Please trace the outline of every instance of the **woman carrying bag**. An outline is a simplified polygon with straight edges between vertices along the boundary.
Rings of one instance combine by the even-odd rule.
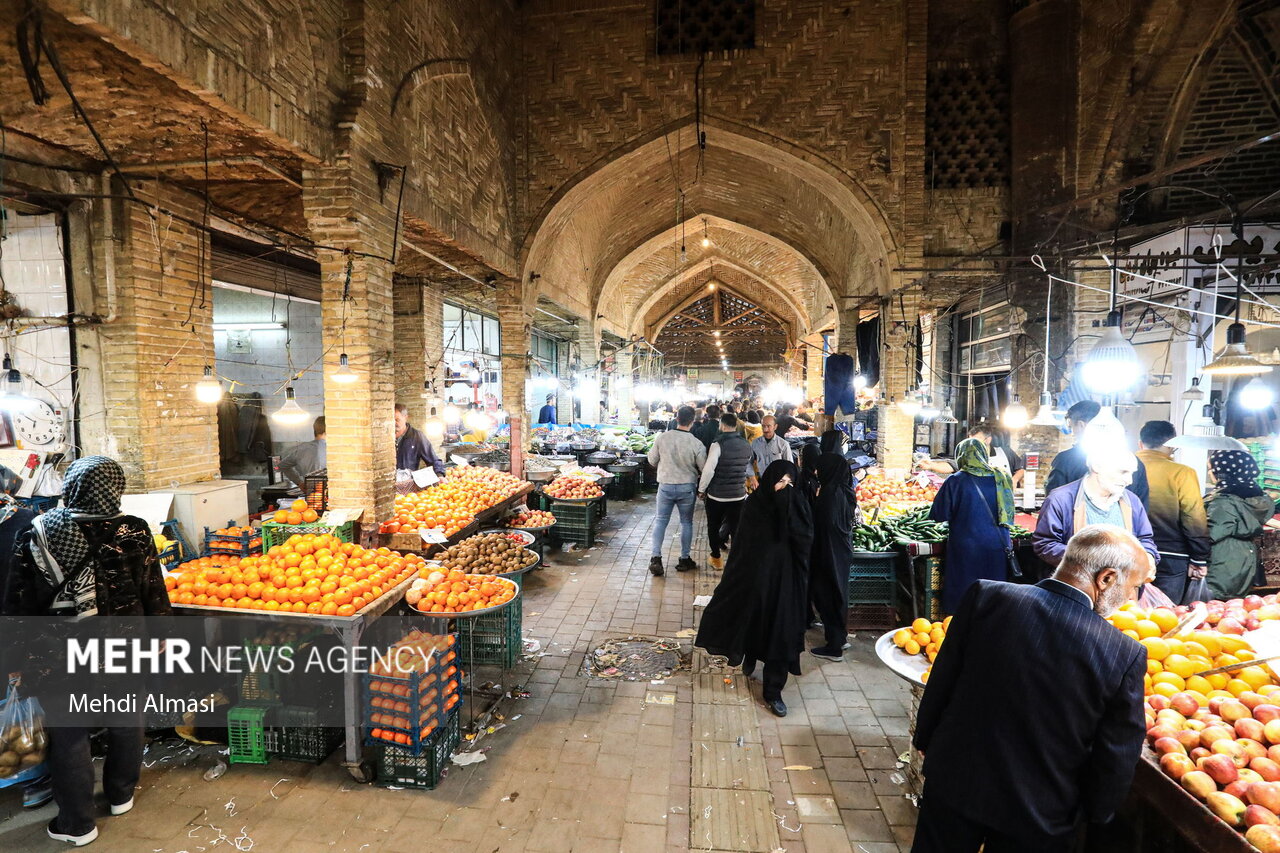
[[[120,503],[126,480],[119,463],[105,456],[89,456],[73,462],[66,471],[63,496],[64,506],[38,517],[18,541],[5,612],[24,616],[46,616],[75,622],[100,617],[169,615],[171,609],[152,535],[145,520],[121,514]],[[94,770],[89,744],[90,720],[83,726],[49,728],[49,762],[58,816],[48,823],[49,837],[81,847],[98,838],[93,798]],[[139,711],[135,724],[107,727],[107,754],[103,770],[103,786],[111,815],[119,815],[131,810],[141,767],[144,739],[143,718]]]
[[[986,443],[969,437],[955,447],[957,472],[946,478],[932,504],[930,520],[949,522],[942,602],[943,613],[955,614],[964,593],[976,579],[1008,581],[1015,566],[1009,529],[1014,520],[1013,494],[1009,475],[989,465]]]
[[[1217,486],[1205,499],[1211,549],[1206,578],[1208,597],[1224,600],[1245,595],[1253,587],[1258,558],[1256,538],[1262,531],[1264,523],[1275,513],[1275,503],[1257,484],[1259,469],[1249,452],[1239,450],[1212,451],[1209,456],[1209,471]]]

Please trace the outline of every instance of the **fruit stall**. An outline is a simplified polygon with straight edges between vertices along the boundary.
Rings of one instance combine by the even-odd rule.
[[[1280,680],[1270,658],[1280,654],[1280,604],[1274,595],[1253,597],[1149,610],[1129,602],[1108,618],[1112,625],[1145,646],[1148,657],[1145,693],[1146,740],[1126,812],[1135,821],[1145,840],[1143,849],[1246,850],[1280,851]],[[950,619],[936,621],[920,618],[879,638],[875,648],[882,663],[912,684],[918,696],[945,641]]]
[[[456,543],[486,526],[495,525],[533,490],[534,485],[506,472],[486,467],[460,466],[450,469],[441,481],[420,491],[399,494],[395,497],[393,516],[382,523],[378,529],[386,545],[394,550],[430,553],[443,545]]]

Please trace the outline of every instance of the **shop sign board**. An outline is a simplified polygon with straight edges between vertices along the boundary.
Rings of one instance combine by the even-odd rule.
[[[1156,299],[1186,292],[1187,287],[1212,289],[1216,280],[1219,289],[1233,286],[1233,282],[1217,268],[1218,256],[1215,250],[1215,238],[1220,240],[1223,263],[1233,272],[1243,253],[1246,284],[1257,291],[1280,292],[1280,270],[1274,269],[1274,256],[1280,255],[1280,224],[1257,223],[1244,226],[1242,243],[1236,239],[1228,225],[1185,227],[1134,245],[1126,255],[1117,259],[1121,267],[1147,276],[1142,278],[1122,272],[1119,278],[1120,295]],[[1263,272],[1249,272],[1260,266],[1265,267]]]

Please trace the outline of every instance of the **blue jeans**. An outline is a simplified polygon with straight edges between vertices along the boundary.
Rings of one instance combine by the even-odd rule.
[[[660,556],[663,542],[673,507],[678,508],[681,526],[681,557],[686,559],[690,556],[693,534],[693,519],[696,502],[696,483],[686,484],[660,484],[658,491],[657,516],[653,533],[652,556]]]

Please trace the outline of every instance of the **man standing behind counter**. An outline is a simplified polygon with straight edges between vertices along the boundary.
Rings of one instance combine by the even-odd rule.
[[[298,443],[281,457],[279,465],[281,475],[294,485],[290,493],[303,494],[305,477],[327,468],[326,420],[323,415],[316,418],[313,423],[313,441]]]
[[[421,463],[433,468],[438,476],[444,474],[444,462],[438,458],[430,442],[422,432],[408,424],[408,408],[403,404],[395,404],[396,470],[416,470]]]

